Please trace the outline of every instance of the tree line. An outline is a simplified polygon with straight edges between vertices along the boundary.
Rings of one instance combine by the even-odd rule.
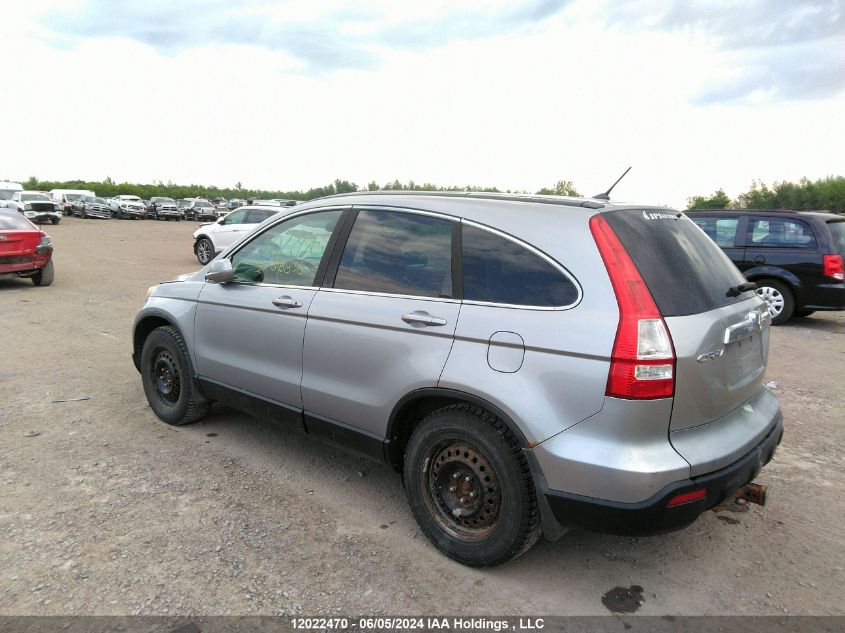
[[[228,188],[193,184],[183,185],[160,181],[150,184],[115,182],[110,177],[102,181],[48,181],[31,177],[22,185],[29,190],[48,191],[52,189],[85,189],[95,191],[99,196],[106,197],[122,194],[133,194],[145,199],[155,196],[171,197],[175,199],[191,197],[238,199],[256,198],[261,199],[290,199],[303,201],[336,194],[360,191],[410,190],[415,191],[462,191],[527,194],[529,191],[504,190],[491,186],[441,186],[430,183],[402,182],[396,180],[382,184],[371,180],[364,188],[347,180],[336,179],[330,184],[305,190],[268,190],[243,188],[240,183]],[[750,189],[732,200],[722,188],[707,196],[696,195],[688,198],[688,209],[715,208],[748,208],[807,210],[813,209],[845,213],[845,176],[830,176],[814,181],[804,178],[797,183],[787,182],[776,182],[770,187],[759,181],[753,181]],[[560,180],[554,186],[537,190],[535,194],[581,196],[571,180]]]
[[[750,190],[739,194],[733,201],[721,188],[709,196],[695,196],[688,198],[688,209],[717,208],[769,209],[812,210],[823,210],[839,213],[845,213],[845,176],[829,176],[825,178],[813,181],[805,178],[796,183],[786,181],[776,182],[770,187],[759,181],[753,181]]]
[[[144,199],[159,196],[177,199],[190,197],[238,199],[290,199],[304,201],[335,194],[365,191],[409,190],[414,191],[462,191],[527,194],[527,191],[504,190],[490,186],[441,186],[430,183],[402,182],[396,180],[382,184],[370,180],[364,189],[351,181],[338,179],[327,185],[303,190],[272,190],[243,188],[240,182],[233,187],[222,187],[193,184],[183,185],[161,181],[150,184],[116,182],[110,178],[100,181],[89,181],[79,180],[59,181],[41,180],[36,177],[31,177],[21,184],[26,190],[47,191],[54,189],[70,189],[93,190],[99,196],[107,198],[120,194],[136,195]],[[536,194],[580,196],[571,181],[561,180],[552,187],[539,190]]]

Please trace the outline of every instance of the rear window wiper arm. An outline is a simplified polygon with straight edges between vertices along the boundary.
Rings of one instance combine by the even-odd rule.
[[[739,295],[745,292],[755,290],[757,289],[757,284],[754,282],[746,282],[729,288],[725,296],[734,297]]]

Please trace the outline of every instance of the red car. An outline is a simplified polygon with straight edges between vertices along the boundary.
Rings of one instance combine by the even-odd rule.
[[[47,286],[52,283],[54,276],[52,257],[53,247],[50,237],[18,212],[0,208],[0,276],[11,275],[30,278],[36,286]]]

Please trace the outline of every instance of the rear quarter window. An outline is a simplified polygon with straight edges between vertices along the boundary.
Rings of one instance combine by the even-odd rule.
[[[642,276],[663,316],[683,316],[702,313],[744,300],[751,296],[751,291],[732,298],[727,295],[728,289],[745,282],[744,277],[723,251],[687,216],[679,212],[625,209],[605,213],[604,216],[617,235]]]
[[[463,295],[465,300],[489,303],[539,307],[567,307],[578,301],[579,291],[575,283],[560,270],[542,257],[519,244],[489,231],[464,224],[462,228],[462,249]]]
[[[832,220],[827,223],[832,236],[834,243],[840,254],[845,254],[845,220]]]

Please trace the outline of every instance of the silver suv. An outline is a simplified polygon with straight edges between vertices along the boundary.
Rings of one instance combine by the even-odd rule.
[[[214,401],[291,427],[387,464],[401,472],[413,514],[433,545],[468,566],[501,564],[527,550],[542,533],[552,540],[574,526],[615,533],[641,534],[681,528],[752,480],[771,458],[783,432],[778,401],[763,384],[771,324],[764,304],[722,251],[686,216],[672,209],[612,204],[601,200],[476,194],[387,193],[346,194],[313,201],[276,215],[225,250],[199,272],[153,287],[134,324],[134,358],[151,408],[165,423],[184,424],[203,418]]]

